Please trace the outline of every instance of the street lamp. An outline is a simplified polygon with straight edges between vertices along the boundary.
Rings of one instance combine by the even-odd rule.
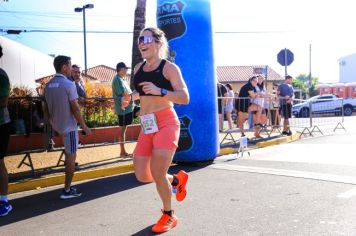
[[[94,5],[92,4],[87,4],[80,7],[78,7],[73,10],[76,12],[83,12],[83,26],[84,42],[84,53],[85,69],[84,73],[86,76],[87,72],[87,63],[86,46],[86,26],[85,13],[85,9],[93,9],[94,7]]]

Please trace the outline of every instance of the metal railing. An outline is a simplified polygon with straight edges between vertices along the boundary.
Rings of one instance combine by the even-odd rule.
[[[29,166],[34,174],[34,167],[31,158],[31,153],[36,153],[48,151],[60,151],[61,153],[57,165],[58,166],[63,162],[64,156],[64,148],[62,138],[52,130],[44,113],[44,97],[10,97],[8,106],[11,122],[11,133],[8,151],[8,155],[25,155],[17,167],[19,168],[23,165]],[[79,131],[79,148],[86,148],[134,142],[137,140],[137,136],[129,130],[130,129],[140,129],[134,125],[138,123],[138,119],[134,119],[134,123],[128,127],[128,131],[124,142],[118,142],[119,131],[115,130],[118,125],[118,118],[115,112],[113,98],[89,98],[78,100],[81,107],[81,112],[86,123],[92,130],[92,135],[88,136],[82,135]]]
[[[222,107],[222,117],[226,118],[226,112],[231,113],[231,115],[235,120],[236,128],[227,127],[227,122],[222,122],[221,127],[223,127],[221,132],[225,133],[254,131],[256,124],[263,124],[256,127],[259,129],[258,133],[265,133],[269,138],[273,131],[281,132],[282,127],[283,129],[284,109],[287,107],[280,105],[288,103],[281,98],[277,98],[276,95],[270,94],[266,94],[261,98],[253,99],[246,97],[219,97]],[[289,120],[289,124],[288,127],[299,133],[300,136],[307,135],[313,136],[314,133],[319,133],[323,134],[323,129],[327,130],[331,129],[334,133],[338,129],[345,129],[343,125],[345,112],[344,109],[345,108],[344,99],[333,99],[306,100],[294,99]],[[226,111],[226,102],[229,98],[234,100],[233,111]],[[240,119],[243,123],[243,126],[238,127],[239,115],[240,114],[246,117]],[[346,111],[349,116],[351,111]],[[227,134],[225,138],[229,139]]]

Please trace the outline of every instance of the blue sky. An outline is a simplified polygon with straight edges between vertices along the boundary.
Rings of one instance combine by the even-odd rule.
[[[338,81],[338,59],[342,57],[356,52],[356,34],[353,25],[356,19],[352,0],[329,0],[324,2],[307,0],[253,0],[245,1],[223,0],[212,0],[213,17],[214,27],[215,57],[216,65],[269,65],[283,76],[285,69],[276,62],[276,55],[283,48],[289,48],[295,54],[295,60],[287,71],[294,76],[309,73],[309,44],[312,44],[312,75],[320,78],[321,81]],[[59,1],[37,0],[10,0],[6,2],[0,2],[0,29],[37,29],[60,30],[82,30],[82,13],[74,13],[74,8],[90,2],[95,5],[94,9],[87,10],[86,15],[87,30],[110,31],[119,31],[124,33],[108,34],[87,34],[88,67],[102,64],[114,67],[118,61],[124,61],[130,64],[132,44],[132,34],[126,32],[131,32],[133,28],[133,17],[136,1],[132,0],[101,0],[83,1],[63,0]],[[83,33],[23,33],[19,35],[5,36],[48,54],[59,54],[70,55],[73,59],[73,63],[81,64],[84,68],[83,49]],[[147,0],[147,25],[155,25],[156,0]],[[217,33],[226,31],[235,33]]]

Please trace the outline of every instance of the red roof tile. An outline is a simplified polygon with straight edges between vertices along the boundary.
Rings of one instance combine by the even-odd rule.
[[[266,66],[264,64],[263,66],[259,65],[254,65],[256,66],[218,66],[217,69],[217,77],[218,81],[223,83],[232,82],[246,82],[252,76],[258,74],[263,74],[262,71]],[[282,81],[285,79],[271,68],[269,67],[268,67],[267,80],[270,81]]]
[[[223,83],[232,82],[246,82],[253,75],[261,73],[261,68],[265,68],[267,66],[261,66],[255,65],[257,66],[217,66],[217,77],[218,81]],[[82,78],[86,81],[98,81],[101,83],[110,83],[116,74],[116,69],[103,65],[99,65],[94,67],[87,69],[87,75],[84,74],[82,70]],[[272,68],[268,67],[268,71],[267,78],[268,81],[282,81],[284,80],[282,76],[275,72]],[[54,76],[52,75],[43,77],[36,80],[37,83],[46,83]],[[130,79],[130,74],[128,74],[126,79]]]
[[[84,70],[82,70],[81,77],[86,81],[98,81],[101,83],[111,83],[112,80],[116,74],[116,70],[113,68],[103,65],[100,65],[87,69],[87,75],[84,74]],[[36,82],[38,83],[42,83],[46,84],[54,75],[50,75],[37,79]],[[130,74],[127,74],[126,79],[130,79]]]

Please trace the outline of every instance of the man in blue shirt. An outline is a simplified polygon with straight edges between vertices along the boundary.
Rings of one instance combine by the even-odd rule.
[[[283,131],[282,134],[284,135],[288,135],[288,136],[292,135],[289,124],[289,120],[292,116],[292,105],[294,97],[294,89],[292,85],[293,76],[287,75],[283,84],[279,85],[277,93],[280,99],[280,110],[282,115],[284,119],[283,127]]]

